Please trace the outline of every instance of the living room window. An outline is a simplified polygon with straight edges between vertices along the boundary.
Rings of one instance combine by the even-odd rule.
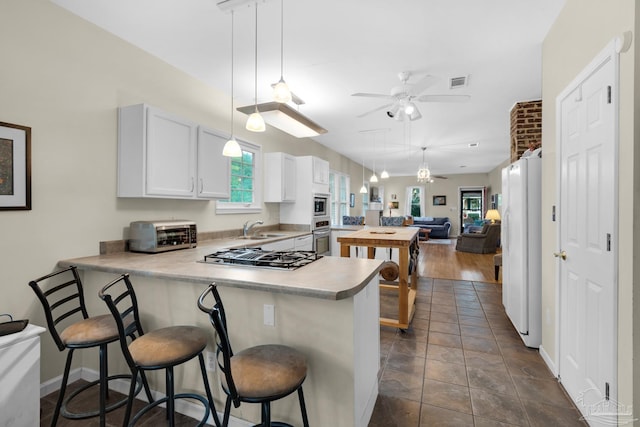
[[[425,216],[424,187],[420,186],[411,186],[406,188],[406,194],[405,215],[410,215],[414,217],[420,217]]]

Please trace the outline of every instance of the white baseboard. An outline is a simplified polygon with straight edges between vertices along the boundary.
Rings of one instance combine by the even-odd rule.
[[[542,345],[540,345],[539,350],[539,352],[543,360],[548,367],[551,371],[553,375],[557,378],[558,376],[557,366],[556,365],[552,360]]]
[[[369,425],[377,399],[379,393],[378,386],[378,382],[376,381],[373,388],[371,390],[370,396],[369,396],[366,407],[364,408],[364,412],[362,417],[360,421],[360,425],[365,427]]]
[[[177,400],[175,404],[175,411],[200,421],[202,416],[203,410],[201,405],[190,401],[182,400]],[[91,382],[99,379],[99,374],[97,371],[85,368],[78,368],[71,371],[69,375],[69,383],[82,379]],[[40,397],[43,397],[51,393],[60,389],[62,381],[62,374],[40,385]],[[109,389],[127,395],[129,392],[129,381],[122,379],[117,379],[109,382]],[[231,416],[229,422],[229,427],[250,427],[255,424]],[[165,397],[165,394],[159,391],[151,390],[152,398],[157,399]],[[147,402],[145,393],[142,390],[135,399]],[[208,424],[215,425],[211,414],[207,421]],[[223,414],[218,411],[218,417],[222,420]],[[162,403],[161,407],[166,407]]]

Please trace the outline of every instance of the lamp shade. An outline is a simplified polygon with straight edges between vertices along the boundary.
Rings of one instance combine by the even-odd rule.
[[[264,132],[266,129],[265,122],[260,114],[257,109],[254,113],[250,114],[247,120],[246,125],[246,129],[250,131],[257,132]]]
[[[223,156],[232,157],[241,157],[242,155],[242,151],[240,146],[233,136],[225,143],[225,144],[223,148]]]
[[[491,209],[486,212],[485,219],[490,220],[491,220],[492,223],[495,223],[495,221],[499,221],[501,218],[499,213],[498,210],[494,209]]]

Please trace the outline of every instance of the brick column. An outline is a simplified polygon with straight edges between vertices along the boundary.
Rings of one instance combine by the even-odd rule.
[[[511,148],[511,162],[517,161],[527,149],[530,142],[541,144],[542,120],[542,100],[529,101],[516,103],[511,110],[510,114],[511,122],[510,130]]]

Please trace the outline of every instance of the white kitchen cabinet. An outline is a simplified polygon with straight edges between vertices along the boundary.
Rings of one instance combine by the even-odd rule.
[[[280,152],[264,153],[264,202],[295,202],[296,198],[296,158],[289,154]]]
[[[294,249],[298,251],[312,251],[313,249],[313,237],[312,233],[307,235],[301,236],[295,238],[294,241]]]
[[[295,244],[295,239],[293,238],[286,239],[267,243],[260,245],[263,250],[274,251],[287,251],[294,250]]]
[[[229,161],[220,154],[226,138],[212,131],[200,129],[197,124],[145,104],[140,104],[120,108],[118,113],[119,121],[118,156],[118,197],[137,197],[195,199],[225,198],[229,196]]]
[[[329,179],[330,167],[329,162],[323,159],[317,157],[313,157],[313,182],[318,184],[322,184],[329,185]]]

